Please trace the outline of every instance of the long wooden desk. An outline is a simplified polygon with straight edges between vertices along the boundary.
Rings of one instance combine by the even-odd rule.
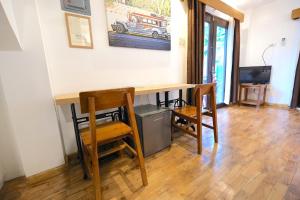
[[[187,89],[195,87],[195,85],[193,84],[169,84],[165,85],[148,86],[144,87],[136,87],[135,89],[135,93],[137,96],[142,95],[152,94],[154,93],[170,91],[178,90]],[[65,105],[75,103],[79,103],[79,92],[75,93],[74,93],[59,95],[54,97],[57,106],[58,105]]]
[[[162,106],[169,107],[170,103],[178,102],[181,107],[183,101],[182,96],[182,90],[186,88],[190,98],[192,95],[192,89],[196,86],[193,84],[168,84],[166,85],[161,85],[141,87],[135,87],[135,95],[139,95],[156,94],[156,102],[157,106]],[[87,177],[86,169],[84,168],[83,159],[83,152],[81,144],[79,124],[85,123],[89,121],[88,117],[77,117],[76,109],[75,108],[75,104],[79,103],[79,92],[75,92],[77,93],[66,94],[55,96],[54,99],[57,106],[70,105],[71,109],[73,124],[74,128],[76,141],[78,149],[78,155],[83,171],[85,180]],[[116,117],[122,121],[122,112],[123,114],[122,108],[118,108],[118,110],[112,111],[105,113],[98,114],[96,117],[98,119],[110,117],[114,121]],[[179,98],[175,100],[169,100],[169,91],[179,90]],[[160,101],[160,92],[164,92],[164,101]],[[187,99],[187,103],[191,104],[191,98]]]

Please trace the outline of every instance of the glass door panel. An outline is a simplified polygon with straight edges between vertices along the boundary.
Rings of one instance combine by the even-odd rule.
[[[206,22],[205,21],[204,28],[204,49],[203,56],[204,54],[203,61],[203,78],[202,83],[209,83],[211,78],[210,77],[210,67],[209,69],[210,64],[209,59],[211,54],[210,49],[210,41],[211,27],[210,23]],[[203,99],[203,107],[208,107],[207,103],[208,101],[207,97],[205,96]]]
[[[204,37],[204,53],[203,70],[203,83],[208,83],[208,66],[209,52],[209,48],[210,32],[210,24],[207,22],[205,22]]]
[[[210,14],[206,14],[206,18],[204,34],[204,49],[203,72],[203,83],[208,83],[215,82],[217,85],[216,92],[217,98],[216,100],[218,105],[222,104],[224,103],[225,89],[226,65],[227,40],[227,34],[228,22],[220,18],[214,16]],[[206,102],[206,99],[203,101]]]
[[[224,103],[225,89],[225,85],[226,65],[226,44],[227,38],[226,29],[223,27],[217,26],[216,31],[216,40],[215,59],[215,69],[213,72],[213,82],[217,82],[216,94],[217,92],[217,104],[219,104]]]

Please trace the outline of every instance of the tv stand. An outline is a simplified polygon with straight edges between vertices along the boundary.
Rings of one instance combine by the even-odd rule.
[[[266,93],[267,89],[267,84],[240,84],[239,91],[239,105],[244,104],[249,105],[253,105],[257,107],[258,109],[260,106],[265,104]],[[258,90],[258,93],[256,99],[249,99],[248,96],[248,91],[251,90]],[[244,98],[242,98],[243,90],[244,92]]]

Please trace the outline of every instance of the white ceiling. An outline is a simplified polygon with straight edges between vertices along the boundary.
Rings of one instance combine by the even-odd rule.
[[[268,3],[273,1],[275,0],[223,0],[223,1],[236,8],[243,10],[254,8]]]
[[[257,7],[271,2],[275,0],[235,0],[236,4],[237,7],[241,9],[248,9]]]

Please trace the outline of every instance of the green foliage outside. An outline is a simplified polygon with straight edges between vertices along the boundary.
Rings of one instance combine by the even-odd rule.
[[[148,11],[156,13],[159,15],[167,16],[170,17],[171,15],[171,0],[106,0],[106,4],[108,5],[112,5],[114,2],[119,3],[124,3],[127,5],[140,8]]]

